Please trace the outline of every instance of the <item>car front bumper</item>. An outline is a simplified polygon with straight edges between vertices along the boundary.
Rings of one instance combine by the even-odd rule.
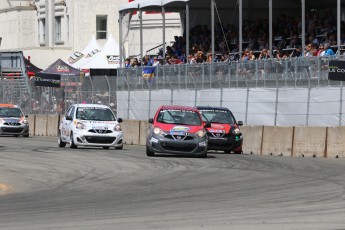
[[[225,151],[226,150],[241,151],[242,147],[243,140],[242,136],[236,136],[232,135],[224,138],[217,138],[209,137],[208,144],[208,150],[221,150]]]
[[[185,140],[177,139],[167,138],[163,136],[155,134],[151,134],[147,139],[147,146],[150,150],[151,151],[158,153],[164,153],[180,155],[204,155],[207,151],[207,138],[205,137],[201,138],[197,137],[195,137],[189,140]]]
[[[29,134],[29,125],[25,124],[19,125],[10,125],[0,124],[0,135],[22,135]]]
[[[123,134],[122,132],[114,131],[112,133],[108,133],[104,134],[80,131],[78,132],[74,132],[73,135],[73,140],[76,145],[80,146],[111,147],[119,147],[123,146]]]

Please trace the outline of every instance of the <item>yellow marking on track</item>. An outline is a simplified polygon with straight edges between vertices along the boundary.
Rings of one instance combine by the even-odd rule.
[[[9,186],[5,184],[1,183],[0,184],[0,194],[6,192],[10,191],[11,190],[13,189]]]

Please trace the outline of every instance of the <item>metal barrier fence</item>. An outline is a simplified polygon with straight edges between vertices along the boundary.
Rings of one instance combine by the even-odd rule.
[[[310,58],[269,59],[242,62],[218,63],[209,64],[205,63],[199,64],[169,65],[149,67],[123,68],[119,70],[119,77],[117,80],[117,90],[178,89],[207,89],[225,87],[229,88],[240,87],[316,87],[332,84],[334,83],[328,82],[328,58],[312,57]],[[144,78],[142,72],[153,72],[152,77]],[[151,69],[151,71],[145,71],[145,69]],[[339,85],[339,81],[334,84]]]
[[[42,114],[63,114],[68,107],[74,103],[101,103],[112,107],[115,112],[118,107],[116,103],[123,103],[124,99],[117,99],[117,92],[127,93],[126,103],[130,103],[131,98],[130,93],[133,91],[139,91],[148,92],[165,89],[172,90],[194,90],[196,94],[202,90],[229,88],[245,88],[249,89],[258,88],[282,88],[286,87],[305,88],[329,87],[334,86],[338,87],[342,84],[337,81],[328,81],[328,58],[313,57],[309,58],[269,59],[240,62],[231,62],[227,63],[167,65],[152,67],[144,67],[124,68],[118,69],[118,76],[66,77],[62,77],[62,87],[58,88],[36,87],[32,78],[29,83],[30,88],[29,93],[20,94],[20,97],[12,98],[5,97],[11,89],[8,84],[2,83],[0,87],[0,98],[3,103],[13,103],[21,106],[25,113]],[[149,115],[151,101],[146,101],[143,106],[149,107]],[[128,110],[126,117],[131,118]],[[193,104],[197,103],[197,96]],[[337,56],[338,60],[343,57]]]

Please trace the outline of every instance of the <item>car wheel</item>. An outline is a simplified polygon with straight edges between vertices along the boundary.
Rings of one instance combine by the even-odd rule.
[[[238,151],[234,151],[234,154],[242,154],[242,150]]]
[[[70,148],[74,149],[78,147],[77,146],[74,142],[73,133],[71,133],[70,136]]]
[[[29,137],[29,134],[24,134],[23,137],[25,137],[25,138]]]
[[[123,145],[115,147],[116,150],[122,150],[123,149]]]
[[[58,146],[61,147],[65,147],[66,146],[66,142],[64,142],[61,138],[61,134],[59,131],[58,140]]]
[[[14,137],[19,137],[19,135],[14,135]]]
[[[146,155],[150,157],[154,156],[154,152],[150,150],[148,146],[146,146]]]
[[[232,151],[230,150],[224,150],[225,151],[223,152],[228,154]]]
[[[103,149],[109,149],[109,147],[105,146],[104,145]]]

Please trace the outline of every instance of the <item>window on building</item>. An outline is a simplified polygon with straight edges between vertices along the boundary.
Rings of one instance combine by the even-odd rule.
[[[55,42],[59,43],[60,42],[62,41],[61,36],[61,16],[57,16],[56,18],[55,16]]]
[[[96,16],[96,38],[99,39],[106,39],[107,35],[107,16]]]
[[[46,42],[46,26],[45,19],[39,19],[38,23],[39,29],[38,27],[39,35],[39,39],[38,37],[39,44],[45,44]]]

